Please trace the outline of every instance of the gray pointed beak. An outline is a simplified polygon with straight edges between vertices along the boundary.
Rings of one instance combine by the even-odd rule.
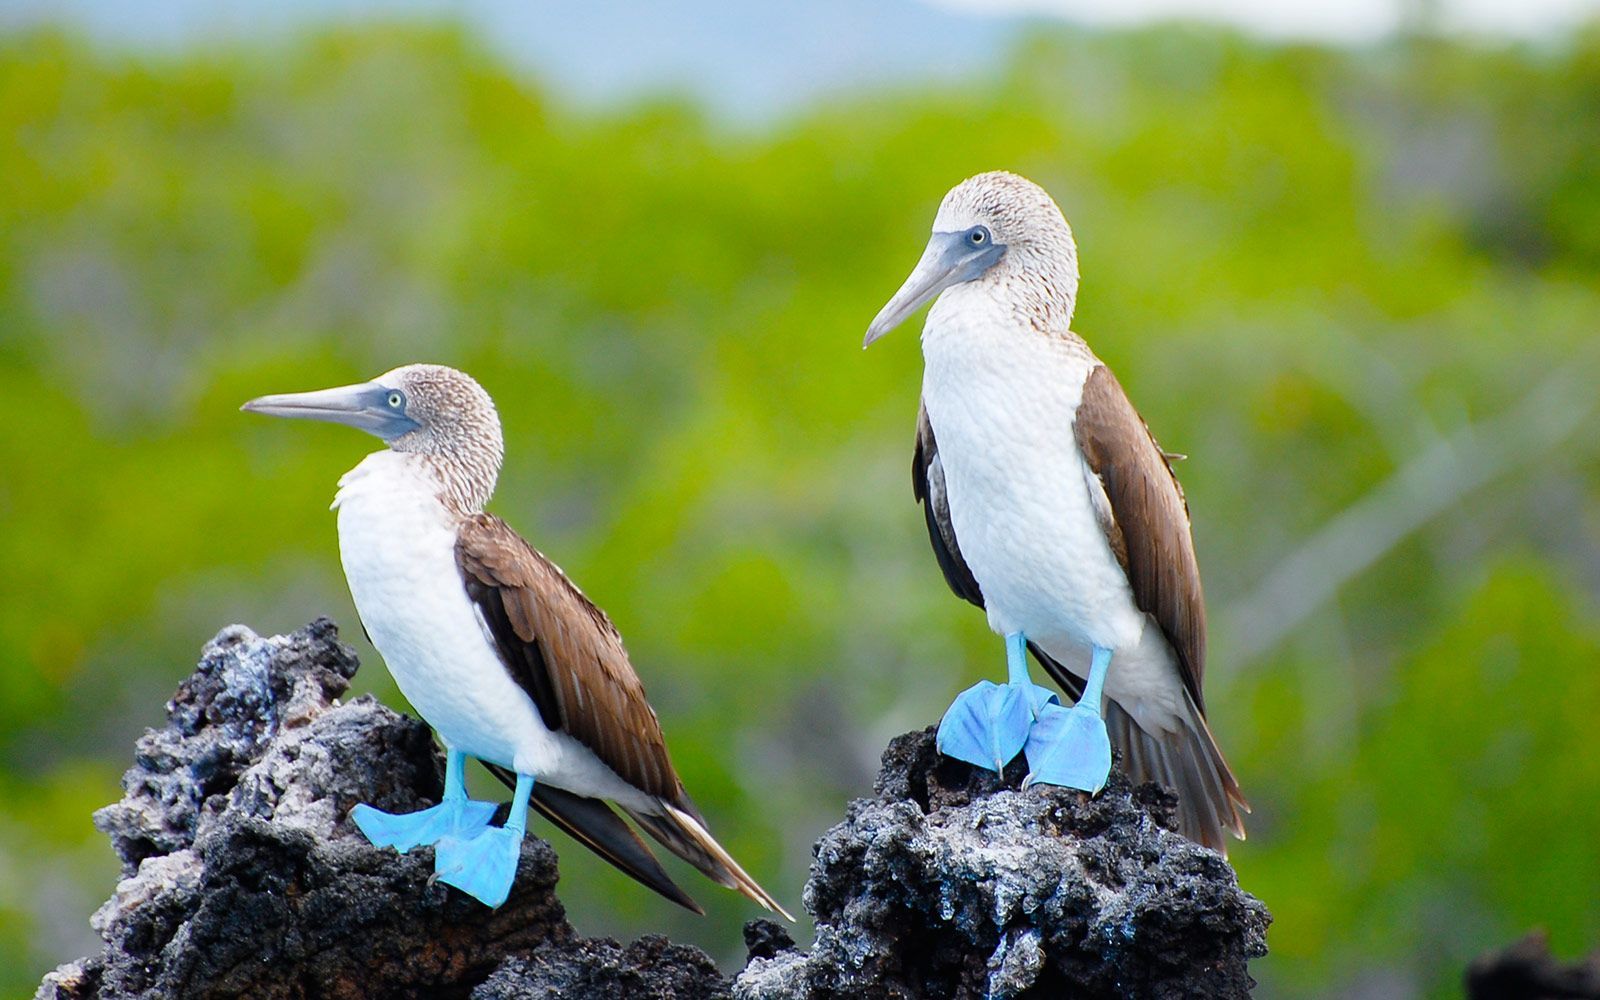
[[[911,314],[950,286],[972,280],[985,272],[1004,255],[1006,245],[989,243],[979,249],[969,246],[964,232],[934,232],[921,258],[901,288],[880,311],[869,326],[863,344],[864,349],[905,321]]]
[[[403,395],[374,381],[309,392],[266,395],[243,404],[242,411],[289,418],[318,420],[354,427],[390,441],[418,427],[417,423],[405,414],[406,401]]]

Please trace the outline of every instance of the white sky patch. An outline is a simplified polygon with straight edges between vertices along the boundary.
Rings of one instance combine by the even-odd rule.
[[[1088,0],[924,0],[931,5],[953,11],[996,16],[1034,15],[1060,18],[1085,25],[1124,26],[1173,19],[1228,23],[1268,37],[1308,38],[1347,42],[1371,41],[1396,31],[1408,14],[1427,9],[1438,27],[1468,33],[1532,37],[1557,33],[1583,21],[1600,17],[1600,0],[1322,0],[1312,3],[1296,3],[1289,0]]]

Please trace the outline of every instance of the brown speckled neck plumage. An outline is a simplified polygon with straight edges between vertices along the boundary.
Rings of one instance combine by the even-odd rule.
[[[497,469],[486,462],[484,454],[464,454],[452,456],[422,455],[422,462],[440,486],[438,495],[441,503],[453,514],[463,519],[481,513],[492,495],[497,476]]]
[[[394,369],[375,381],[406,394],[407,414],[421,426],[389,443],[395,452],[419,455],[420,463],[439,482],[439,499],[451,512],[463,518],[481,512],[493,493],[504,454],[501,425],[492,399],[469,375],[452,368],[438,365],[416,364]]]

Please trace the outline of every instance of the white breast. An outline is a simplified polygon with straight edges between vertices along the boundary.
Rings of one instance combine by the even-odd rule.
[[[1072,426],[1086,376],[1096,361],[1081,343],[1027,329],[979,284],[947,289],[931,312],[923,335],[925,366],[923,396],[943,467],[950,514],[962,554],[982,590],[991,628],[1002,635],[1020,630],[1080,676],[1087,674],[1088,646],[1099,645],[1114,650],[1105,693],[1130,708],[1154,697],[1161,715],[1181,687],[1164,641],[1151,643],[1144,634],[1149,620],[1136,606],[1126,576],[1097,521],[1095,503],[1104,497],[1077,448]]]
[[[437,499],[435,487],[412,466],[413,457],[384,450],[373,454],[342,478],[336,501],[341,557],[354,602],[370,637],[407,699],[449,747],[576,792],[630,802],[640,797],[578,741],[564,733],[549,731],[529,695],[511,678],[487,634],[487,626],[466,593],[455,557],[456,520]]]
[[[487,641],[481,621],[463,586],[455,558],[456,525],[425,480],[418,476],[405,455],[385,451],[371,455],[342,479],[336,501],[341,557],[354,601],[373,644],[382,654],[402,693],[448,745],[468,754],[529,773],[553,754],[549,734],[531,700],[514,682]]]

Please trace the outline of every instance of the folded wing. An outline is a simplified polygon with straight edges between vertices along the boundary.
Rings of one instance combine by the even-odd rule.
[[[671,763],[659,723],[613,624],[558,568],[497,517],[479,513],[463,522],[457,536],[457,560],[468,594],[480,610],[509,674],[528,693],[548,728],[570,734],[627,783],[654,798],[657,808],[648,811],[623,808],[647,833],[720,884],[735,889],[776,912],[787,914],[711,836]],[[600,813],[579,801],[535,799],[535,806],[631,876],[682,904],[637,855],[643,844],[630,845]]]

